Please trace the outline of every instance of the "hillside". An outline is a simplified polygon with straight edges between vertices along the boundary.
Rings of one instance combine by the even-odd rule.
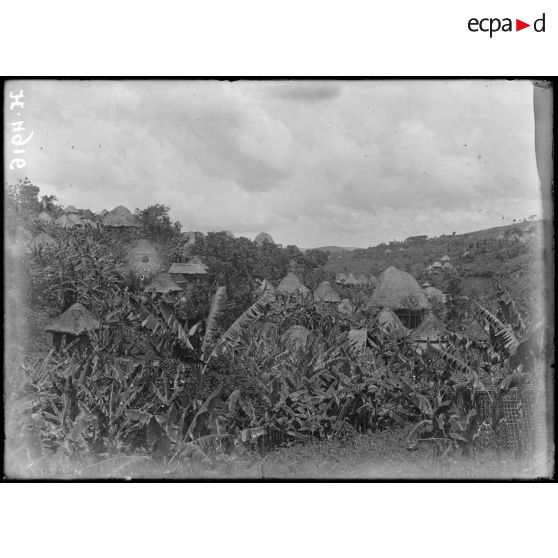
[[[346,272],[377,276],[391,266],[407,271],[421,281],[427,281],[446,290],[451,279],[460,293],[480,299],[491,299],[494,294],[494,279],[500,279],[525,312],[531,312],[535,295],[542,286],[541,257],[549,258],[543,246],[543,221],[535,221],[503,226],[456,235],[443,235],[435,238],[413,237],[402,242],[395,242],[352,251],[331,254],[325,268],[332,273]],[[427,267],[445,256],[449,257],[455,271],[436,275],[428,274]]]

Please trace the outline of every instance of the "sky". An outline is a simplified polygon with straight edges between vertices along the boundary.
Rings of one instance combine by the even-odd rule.
[[[185,231],[231,231],[237,236],[255,237],[260,231],[268,232],[277,243],[305,248],[329,245],[365,247],[421,234],[432,236],[471,231],[506,224],[533,214],[542,215],[535,155],[532,83],[525,81],[485,80],[337,81],[168,81],[144,80],[88,81],[8,81],[5,92],[24,90],[24,103],[17,118],[5,103],[5,168],[13,158],[11,122],[22,120],[31,139],[25,145],[25,168],[5,171],[5,183],[27,176],[45,194],[55,194],[62,204],[98,211],[124,205],[132,210],[159,203],[169,206],[172,219],[181,221]]]

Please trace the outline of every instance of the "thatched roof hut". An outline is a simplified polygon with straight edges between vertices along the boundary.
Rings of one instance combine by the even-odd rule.
[[[444,255],[441,259],[440,261],[443,262],[448,262],[450,261],[450,257],[448,255]]]
[[[273,238],[267,233],[263,232],[261,233],[260,233],[255,237],[254,241],[260,248],[266,242],[268,242],[272,244],[274,244]]]
[[[81,226],[85,225],[85,221],[81,218],[79,214],[75,213],[67,214],[67,218],[71,221],[77,226]]]
[[[52,216],[47,212],[46,211],[42,211],[38,216],[38,220],[42,221],[40,222],[49,223],[53,221],[53,220]]]
[[[70,215],[64,214],[63,214],[55,220],[55,224],[63,228],[72,228],[76,226],[76,224],[73,219],[70,218]]]
[[[318,287],[314,290],[313,296],[315,301],[324,302],[340,302],[341,299],[338,293],[329,281],[322,281]]]
[[[208,275],[208,266],[203,262],[199,256],[193,256],[185,262],[180,262],[172,264],[168,271],[172,275],[182,275],[191,276]]]
[[[46,247],[53,247],[58,246],[58,242],[51,236],[44,232],[39,234],[33,239],[31,243],[31,247],[36,250],[39,250]]]
[[[310,294],[309,290],[299,279],[293,272],[289,272],[280,282],[277,288],[277,292],[284,294],[291,294],[298,293],[306,296]]]
[[[410,328],[414,328],[419,324],[427,310],[429,310],[431,306],[424,292],[414,277],[408,273],[400,270],[392,266],[385,270],[380,276],[379,283],[372,296],[370,302],[371,307],[389,308],[396,312],[405,327]]]
[[[371,299],[371,305],[377,307],[386,307],[395,310],[404,310],[425,311],[429,309],[430,305],[425,294],[414,277],[408,273],[391,266],[382,273],[379,280],[379,284]]]
[[[137,218],[130,212],[130,210],[123,206],[118,206],[108,213],[103,220],[103,226],[111,228],[131,228],[139,226]]]
[[[233,239],[235,238],[233,233],[230,231],[222,231],[224,235],[225,234],[228,237]]]
[[[433,286],[429,286],[423,289],[429,301],[437,302],[442,304],[445,303],[445,296],[442,291]]]
[[[75,214],[79,213],[79,211],[76,207],[72,205],[68,205],[64,210],[64,213],[67,214]]]
[[[104,217],[110,212],[106,209],[104,209],[100,211],[97,215],[101,217]]]
[[[182,289],[173,279],[170,274],[166,273],[159,273],[153,278],[147,286],[145,290],[148,291],[153,291],[162,294],[166,294],[178,292],[182,292]]]
[[[448,333],[447,328],[442,323],[434,314],[430,312],[421,323],[411,334],[410,339],[415,342],[420,342],[424,343],[429,342],[438,342],[442,337]]]
[[[98,318],[81,304],[77,303],[73,305],[57,318],[50,323],[45,329],[47,332],[65,334],[77,336],[89,331],[93,331],[99,329],[100,323]]]
[[[437,261],[432,264],[431,265],[431,269],[434,270],[439,270],[443,268],[443,265],[439,262]]]
[[[377,318],[379,327],[386,331],[393,332],[397,334],[403,335],[407,333],[407,329],[402,323],[398,316],[388,307],[382,309]]]
[[[150,274],[162,270],[163,266],[162,258],[154,244],[148,240],[144,239],[140,239],[134,243],[128,251],[126,257],[128,266],[135,274]]]
[[[446,261],[443,265],[443,268],[447,270],[453,270],[454,268],[454,267],[451,263],[447,262]]]

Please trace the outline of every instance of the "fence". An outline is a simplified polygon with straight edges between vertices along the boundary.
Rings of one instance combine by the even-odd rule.
[[[475,395],[475,405],[480,421],[485,421],[491,423],[495,436],[495,443],[516,452],[528,453],[534,451],[534,445],[535,435],[533,426],[534,414],[534,389],[523,389],[513,388],[505,392],[494,389],[476,390]]]

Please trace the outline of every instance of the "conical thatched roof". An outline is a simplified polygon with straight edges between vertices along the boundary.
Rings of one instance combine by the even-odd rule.
[[[448,262],[450,261],[450,257],[448,255],[444,255],[441,259],[441,262]]]
[[[135,242],[128,251],[127,256],[127,263],[130,269],[136,273],[153,273],[162,269],[163,265],[162,259],[157,249],[153,243],[146,239],[142,239]]]
[[[341,298],[329,281],[323,281],[315,290],[313,294],[315,301],[330,302],[340,302]]]
[[[454,267],[451,263],[447,262],[446,261],[443,265],[444,270],[445,269],[449,269],[450,270],[454,269]]]
[[[432,271],[432,266],[433,265],[429,264],[426,269],[427,273],[428,272]]]
[[[432,264],[431,265],[431,269],[441,269],[443,267],[441,263],[437,261]]]
[[[80,211],[74,206],[72,205],[68,205],[64,210],[65,213],[68,214],[76,214]]]
[[[111,211],[104,217],[103,221],[103,225],[110,227],[119,228],[134,227],[138,227],[139,225],[136,218],[130,211],[130,210],[123,206],[118,206]]]
[[[274,244],[274,242],[272,238],[268,233],[263,232],[259,234],[258,234],[254,240],[254,242],[259,246],[263,246],[264,242],[268,242],[272,244]]]
[[[222,231],[227,237],[235,239],[233,238],[235,238],[233,233],[230,231]]]
[[[309,289],[303,284],[293,272],[290,272],[282,279],[277,288],[277,292],[285,294],[293,294],[296,292],[306,296],[310,293]]]
[[[107,209],[104,209],[102,210],[97,214],[102,217],[106,216],[109,212]]]
[[[71,219],[69,215],[64,214],[57,218],[55,222],[56,225],[61,227],[64,228],[72,228],[76,226],[76,223]]]
[[[94,331],[100,327],[100,323],[98,318],[82,305],[80,303],[76,303],[54,320],[45,328],[47,332],[70,334],[77,336],[87,331]]]
[[[407,330],[399,318],[391,309],[386,307],[382,309],[378,316],[378,321],[379,327],[387,331],[394,332],[401,334],[406,334]]]
[[[429,300],[438,302],[439,303],[444,303],[445,301],[445,297],[443,293],[438,289],[437,288],[432,286],[429,286],[423,289],[426,295]]]
[[[145,290],[148,291],[154,291],[158,293],[165,294],[183,291],[176,283],[173,279],[170,274],[166,273],[160,273],[155,276],[148,285]]]
[[[68,214],[67,218],[72,221],[75,225],[79,226],[83,226],[85,224],[83,219],[76,213],[70,213],[72,214]]]
[[[45,211],[42,211],[38,216],[38,220],[43,221],[41,222],[49,223],[53,221],[53,219],[49,213]]]
[[[371,299],[371,305],[375,307],[386,307],[395,310],[407,310],[418,311],[430,309],[430,305],[425,294],[416,280],[411,275],[392,266],[387,269],[381,274],[378,287],[375,290]]]
[[[44,232],[39,234],[33,239],[31,243],[31,247],[37,250],[45,247],[52,246],[57,246],[58,242],[51,236]]]
[[[414,329],[411,335],[411,340],[416,341],[437,341],[448,332],[447,328],[442,323],[434,314],[430,312],[416,329]]]
[[[432,286],[429,282],[425,282],[420,286],[424,289],[428,288],[426,287],[430,287]]]

